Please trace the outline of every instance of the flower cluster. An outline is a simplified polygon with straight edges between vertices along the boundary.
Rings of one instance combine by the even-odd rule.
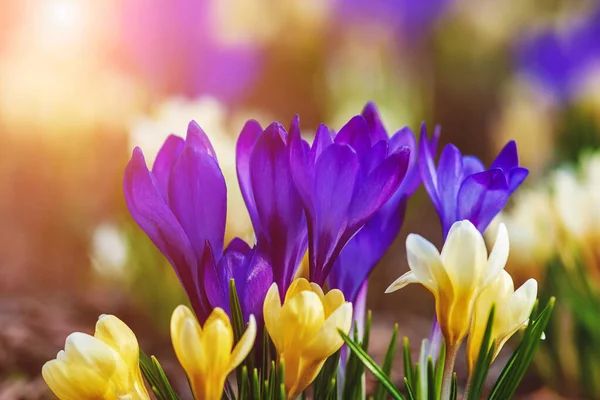
[[[225,243],[228,188],[216,153],[206,133],[192,120],[185,139],[172,135],[167,138],[149,169],[141,149],[135,147],[124,177],[125,200],[133,218],[173,266],[194,310],[181,305],[172,313],[171,334],[175,354],[186,373],[195,399],[217,400],[233,390],[226,385],[228,374],[237,369],[239,398],[260,398],[263,390],[294,400],[314,382],[315,397],[324,390],[334,399],[339,361],[341,382],[347,362],[351,373],[361,372],[352,356],[340,351],[345,340],[353,352],[359,352],[348,335],[354,322],[355,330],[362,333],[367,277],[400,231],[409,196],[423,183],[440,217],[445,243],[441,253],[425,238],[411,233],[406,240],[409,270],[387,289],[392,292],[410,283],[420,283],[435,295],[437,316],[435,324],[446,344],[443,396],[448,397],[457,349],[468,336],[467,360],[471,375],[484,344],[486,328],[491,330],[490,364],[511,335],[527,324],[537,293],[537,282],[531,279],[515,291],[511,276],[504,269],[510,249],[506,226],[499,225],[495,246],[488,256],[482,234],[529,172],[519,165],[515,143],[510,141],[487,170],[477,158],[463,155],[452,145],[445,146],[436,169],[435,158],[439,129],[430,140],[423,125],[418,152],[414,133],[405,127],[389,137],[373,104],[368,104],[360,115],[355,116],[338,131],[319,125],[312,144],[301,138],[299,118],[294,118],[288,130],[276,122],[264,128],[254,120],[246,122],[236,144],[236,168],[239,185],[254,231],[254,244],[237,237]],[[56,395],[63,399],[148,398],[140,373],[137,341],[131,330],[115,317],[101,317],[95,337],[77,333],[70,336],[63,352],[44,366],[44,377]],[[160,400],[164,388],[175,397],[163,374],[153,375],[151,368],[142,369]],[[495,304],[498,312],[489,329],[488,315]]]

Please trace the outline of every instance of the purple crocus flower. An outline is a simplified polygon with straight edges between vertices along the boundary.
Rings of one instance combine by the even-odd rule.
[[[567,28],[560,31],[548,30],[520,37],[516,45],[516,67],[519,72],[541,84],[559,100],[567,101],[571,99],[580,84],[579,80],[588,69],[600,60],[600,42],[598,38],[600,34],[600,6],[596,6],[594,10],[574,22]]]
[[[419,149],[419,168],[424,185],[440,218],[445,239],[453,222],[468,219],[482,234],[493,219],[505,206],[509,197],[527,177],[528,169],[519,166],[516,143],[512,141],[508,142],[493,162],[489,169],[485,169],[483,163],[474,156],[463,156],[454,145],[448,144],[444,147],[436,170],[435,163],[435,148],[428,139],[424,124],[421,133]],[[429,343],[428,354],[436,359],[441,348],[442,332],[435,316]],[[437,141],[438,132],[431,141]]]
[[[307,229],[302,202],[293,182],[289,160],[289,137],[285,129],[278,123],[273,123],[263,130],[258,122],[251,120],[246,123],[238,139],[236,153],[238,179],[257,237],[263,238],[267,246],[265,246],[273,266],[273,277],[280,289],[280,293],[284,295],[292,281],[295,272],[307,249]]]
[[[214,306],[229,308],[228,294],[229,278],[235,277],[244,315],[252,313],[259,318],[262,314],[262,301],[272,280],[270,265],[259,252],[260,245],[255,249],[251,249],[239,239],[235,240],[223,252],[226,215],[226,185],[213,148],[207,136],[193,120],[189,125],[186,140],[173,135],[169,136],[158,155],[151,171],[147,168],[141,148],[135,148],[131,159],[125,170],[124,189],[126,202],[133,218],[165,256],[174,268],[200,321],[204,321]]]
[[[318,129],[312,146],[300,138],[299,119],[294,120],[290,129],[290,163],[293,179],[303,204],[307,219],[309,248],[309,266],[310,280],[320,285],[324,284],[339,254],[348,242],[384,205],[399,188],[405,175],[409,162],[411,148],[404,146],[393,146],[388,141],[384,131],[371,131],[367,121],[362,115],[352,118],[336,135],[323,124]]]
[[[171,93],[182,94],[193,97],[202,94],[209,94],[223,101],[233,101],[247,93],[249,87],[259,75],[262,58],[262,50],[252,43],[225,43],[218,35],[219,28],[212,17],[213,9],[217,4],[215,0],[124,0],[122,4],[122,30],[120,34],[122,50],[126,63],[136,71],[137,75],[145,80],[148,86],[161,93]]]
[[[463,156],[457,148],[451,144],[446,145],[443,150],[436,169],[434,160],[436,155],[432,149],[423,124],[419,149],[419,166],[423,182],[441,221],[445,238],[452,224],[457,221],[467,219],[472,222],[479,231],[484,232],[489,224],[505,205],[510,195],[515,191],[528,175],[528,169],[519,166],[516,143],[512,140],[504,147],[487,170],[480,160],[472,156]]]
[[[368,103],[361,114],[367,123],[372,142],[387,141],[389,148],[389,152],[393,152],[404,147],[410,149],[410,156],[408,162],[406,174],[401,184],[388,200],[352,238],[345,246],[338,257],[329,275],[328,280],[330,287],[341,289],[347,300],[354,302],[368,276],[397,236],[403,223],[408,198],[413,194],[421,182],[416,160],[417,156],[415,136],[409,128],[402,128],[389,139],[374,103]]]

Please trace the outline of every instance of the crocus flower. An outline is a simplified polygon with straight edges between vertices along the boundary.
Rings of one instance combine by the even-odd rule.
[[[70,334],[66,339],[65,348],[59,352],[56,359],[47,362],[42,369],[42,375],[45,381],[57,397],[62,400],[94,400],[98,399],[117,400],[123,399],[142,400],[150,400],[144,384],[139,366],[139,347],[135,335],[127,325],[113,315],[102,315],[97,322],[94,336],[78,332]]]
[[[400,185],[387,202],[383,205],[345,246],[338,257],[329,275],[328,281],[331,287],[340,289],[348,300],[354,302],[368,276],[397,236],[403,223],[407,201],[421,183],[417,162],[416,142],[414,135],[409,128],[402,128],[389,139],[374,103],[368,103],[363,110],[362,115],[367,123],[372,144],[378,141],[386,141],[389,147],[388,151],[392,152],[403,147],[410,149],[410,156],[408,162],[406,175]],[[438,136],[437,133],[429,145],[436,149]]]
[[[445,146],[440,157],[437,168],[434,163],[435,155],[427,138],[424,125],[421,134],[419,150],[419,166],[424,185],[434,205],[442,224],[445,238],[451,226],[457,221],[466,219],[472,222],[480,232],[484,232],[487,227],[496,215],[502,210],[511,194],[515,191],[528,175],[528,169],[519,166],[516,143],[512,140],[504,147],[487,170],[480,160],[472,156],[463,156],[457,148],[451,144]]]
[[[125,198],[131,214],[134,219],[166,257],[174,268],[200,321],[204,322],[214,306],[225,306],[223,292],[228,293],[229,283],[228,278],[236,277],[244,315],[261,315],[261,305],[271,280],[270,264],[238,241],[232,243],[223,252],[226,211],[226,185],[213,148],[206,135],[194,121],[189,124],[186,141],[172,134],[158,153],[151,172],[146,166],[142,150],[136,147],[125,172],[124,183]]]
[[[448,348],[456,350],[469,331],[477,297],[489,285],[494,282],[504,268],[508,257],[509,245],[507,230],[503,224],[499,227],[495,244],[488,258],[485,243],[482,235],[470,221],[464,220],[453,223],[440,255],[434,245],[419,235],[411,234],[406,239],[406,249],[410,270],[389,286],[385,293],[393,292],[411,283],[419,283],[426,287],[435,297],[438,320]]]
[[[308,387],[318,374],[327,358],[336,352],[344,342],[338,333],[338,328],[348,334],[352,320],[352,303],[346,302],[341,291],[334,289],[325,294],[319,285],[309,282],[303,278],[298,278],[289,287],[282,306],[277,284],[273,283],[265,298],[264,307],[265,326],[276,348],[280,362],[284,362],[285,372],[284,380],[288,400],[294,399]]]
[[[263,130],[258,122],[251,120],[246,123],[237,142],[237,172],[240,185],[257,237],[262,238],[267,244],[270,260],[273,266],[273,280],[277,283],[284,293],[293,280],[294,273],[307,249],[307,230],[302,201],[292,179],[289,157],[289,137],[285,129],[279,123],[273,123]]]
[[[299,121],[294,119],[290,132],[290,165],[293,179],[305,209],[308,227],[310,280],[320,285],[324,283],[338,256],[346,244],[390,198],[398,189],[405,175],[409,163],[410,149],[398,141],[388,141],[384,131],[371,131],[363,115],[352,118],[336,135],[323,124],[318,128],[312,147],[300,138]]]
[[[213,0],[175,0],[167,2],[152,0],[127,0],[122,3],[122,30],[119,35],[122,53],[128,66],[132,67],[148,86],[161,93],[173,93],[195,96],[202,94],[210,94],[224,101],[230,101],[238,99],[246,93],[249,87],[258,76],[261,64],[261,49],[249,42],[228,43],[220,36],[219,27],[214,18],[214,9],[218,2]]]
[[[495,281],[482,291],[476,302],[467,344],[467,360],[469,371],[473,371],[478,357],[492,305],[496,306],[494,318],[492,325],[491,339],[494,343],[494,360],[508,339],[518,330],[526,325],[537,296],[537,283],[536,279],[530,279],[515,291],[512,278],[508,272],[502,271]]]
[[[572,100],[573,96],[577,94],[577,90],[582,89],[583,80],[600,58],[600,44],[597,39],[600,34],[600,7],[597,5],[584,15],[558,30],[549,29],[529,35],[520,36],[516,44],[516,69],[527,78],[539,84],[550,93],[554,95],[557,100],[564,101]]]
[[[171,337],[176,356],[186,373],[195,399],[218,400],[222,398],[226,377],[247,357],[253,346],[256,338],[257,328],[254,317],[250,316],[248,326],[238,342],[234,345],[234,334],[228,315],[220,308],[215,308],[201,328],[192,311],[185,306],[181,305],[174,310],[171,321]]]

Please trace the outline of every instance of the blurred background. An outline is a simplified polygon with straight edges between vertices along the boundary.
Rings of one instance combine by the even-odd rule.
[[[507,267],[519,283],[532,276],[540,279],[547,295],[558,295],[560,306],[537,363],[521,387],[520,397],[533,399],[598,398],[600,374],[600,194],[600,163],[593,153],[600,144],[600,3],[589,0],[504,1],[486,0],[3,0],[0,4],[0,400],[52,398],[40,377],[40,366],[62,348],[66,335],[73,331],[91,332],[99,313],[116,314],[134,329],[145,352],[156,354],[171,374],[181,377],[168,338],[168,319],[174,306],[186,300],[171,268],[130,218],[125,207],[121,185],[122,173],[135,144],[143,148],[149,163],[169,132],[184,136],[187,123],[194,118],[212,138],[229,186],[228,238],[249,235],[250,224],[235,179],[234,148],[237,135],[247,118],[288,124],[296,113],[301,115],[302,129],[312,133],[322,121],[337,129],[371,100],[377,104],[390,135],[407,124],[417,133],[421,122],[442,127],[442,143],[451,142],[488,163],[509,139],[517,140],[522,164],[532,171],[526,186],[519,191],[501,219],[507,221],[514,248]],[[386,345],[395,320],[413,343],[428,335],[434,306],[430,295],[419,286],[385,297],[382,290],[407,269],[403,244],[407,232],[418,232],[441,246],[441,228],[426,193],[421,188],[410,201],[403,231],[373,274],[368,305],[374,312],[376,332],[383,340],[375,340],[371,348],[377,359]]]

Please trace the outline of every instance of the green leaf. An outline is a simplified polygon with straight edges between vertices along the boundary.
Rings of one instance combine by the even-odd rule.
[[[240,303],[234,279],[231,279],[229,288],[230,302],[231,321],[234,334],[234,344],[238,342],[242,336],[246,328],[244,321]],[[241,395],[242,385],[239,384],[242,382],[242,371],[244,367],[251,370],[253,369],[252,356],[253,352],[252,350],[244,362],[241,363],[236,369],[236,379],[238,383],[238,398],[242,399]]]
[[[427,383],[428,391],[427,389],[428,396],[428,400],[435,400],[440,397],[436,390],[435,374],[433,360],[432,356],[429,356],[427,360]]]
[[[456,373],[453,373],[451,389],[450,398],[450,400],[455,400],[457,399],[458,387],[457,377]]]
[[[411,383],[407,377],[404,377],[404,381],[407,391],[409,398],[409,400],[417,400],[418,398],[413,389]]]
[[[438,357],[435,370],[435,391],[438,397],[441,397],[441,392],[443,380],[443,376],[445,363],[446,353],[446,345],[444,340],[442,343]]]
[[[363,398],[365,388],[363,388],[364,364],[360,361],[354,353],[349,353],[346,361],[345,370],[345,378],[342,390],[342,398],[347,399]],[[361,339],[358,330],[358,322],[355,322],[353,331],[354,341],[359,344],[359,345],[365,353],[368,351],[368,345],[372,320],[370,311],[369,311],[366,318],[363,337]]]
[[[371,358],[358,343],[354,341],[341,330],[339,332],[349,349],[371,372],[383,385],[391,396],[396,400],[403,400],[403,397],[391,381],[390,379],[376,363]]]
[[[399,329],[398,324],[395,324],[393,333],[385,355],[382,370],[386,376],[390,376],[396,352],[398,339],[398,331]],[[379,382],[375,392],[374,400],[385,400],[385,388]],[[412,366],[409,368],[412,369]]]
[[[522,340],[517,349],[510,358],[493,388],[489,398],[491,400],[499,400],[508,399],[512,397],[532,361],[544,331],[550,319],[554,307],[555,299],[552,297],[542,312],[536,317],[533,315],[538,311],[536,305],[530,317],[530,323],[526,329]]]
[[[324,399],[329,398],[331,390],[335,390],[336,392],[335,396],[337,399],[337,386],[333,389],[331,387],[331,380],[336,381],[341,353],[341,348],[335,354],[328,358],[318,375],[313,384],[313,397],[319,399]]]
[[[490,311],[487,322],[478,357],[474,369],[471,374],[470,384],[468,388],[468,393],[467,400],[477,400],[480,398],[495,350],[495,343],[491,341],[491,336],[495,311],[495,305],[493,305]]]
[[[148,357],[140,348],[140,356],[139,363],[141,371],[152,390],[155,394],[158,400],[179,400],[179,399],[169,382],[159,362],[154,356]]]
[[[407,380],[413,385],[415,384],[413,365],[410,350],[409,340],[408,337],[404,337],[403,344],[403,351],[404,375]]]

